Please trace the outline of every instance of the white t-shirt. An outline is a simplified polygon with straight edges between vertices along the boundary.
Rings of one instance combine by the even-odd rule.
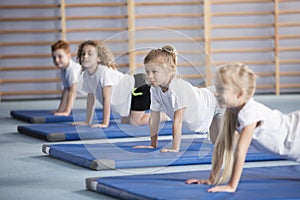
[[[174,119],[174,112],[179,109],[186,108],[184,112],[183,121],[183,126],[188,129],[197,132],[208,132],[210,126],[213,118],[216,113],[218,103],[213,93],[209,89],[205,88],[200,89],[193,86],[185,80],[176,77],[171,80],[168,91],[162,92],[161,87],[151,87],[151,104],[150,109],[154,111],[160,112],[162,111],[166,113],[169,118]]]
[[[277,110],[272,110],[269,108],[251,98],[240,111],[238,114],[238,121],[239,125],[237,129],[240,133],[244,127],[248,125],[256,122],[260,122],[257,128],[255,129],[252,140],[252,144],[259,149],[265,151],[272,153],[277,154],[285,158],[293,160],[300,162],[300,110],[288,114],[284,114]]]
[[[131,99],[131,92],[134,87],[134,78],[132,75],[124,74],[118,71],[119,70],[114,70],[108,67],[103,65],[99,65],[95,73],[90,76],[87,71],[84,72],[83,77],[83,81],[82,88],[85,92],[89,93],[93,93],[98,101],[103,105],[103,97],[102,90],[103,92],[103,87],[107,86],[111,86],[111,108],[112,112],[120,114],[122,116],[128,116],[130,111]]]
[[[70,62],[67,68],[61,70],[61,79],[63,86],[67,88],[71,87],[74,83],[78,83],[80,75],[81,67],[81,65],[77,63],[72,60],[70,60]]]

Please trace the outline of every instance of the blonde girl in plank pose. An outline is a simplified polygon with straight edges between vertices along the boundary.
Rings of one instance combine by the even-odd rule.
[[[216,88],[217,88],[217,97],[220,104],[227,108],[224,117],[224,126],[215,144],[211,170],[209,178],[206,180],[190,179],[185,182],[189,184],[210,184],[215,185],[207,191],[210,192],[234,192],[237,190],[239,181],[241,176],[246,156],[250,143],[262,151],[276,154],[284,158],[300,162],[300,110],[287,114],[283,114],[277,110],[273,110],[254,100],[253,97],[256,86],[256,75],[246,65],[239,63],[234,63],[223,66],[218,69]],[[222,173],[221,171],[222,165],[224,168]]]

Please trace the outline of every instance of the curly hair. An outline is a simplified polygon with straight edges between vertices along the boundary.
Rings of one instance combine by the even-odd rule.
[[[112,53],[109,49],[109,48],[99,41],[95,40],[88,40],[81,43],[78,48],[77,55],[77,60],[81,65],[81,59],[80,59],[83,55],[83,48],[88,45],[96,47],[97,55],[100,59],[99,63],[98,64],[104,65],[108,67],[113,69],[117,69],[116,62],[115,64],[115,59]]]

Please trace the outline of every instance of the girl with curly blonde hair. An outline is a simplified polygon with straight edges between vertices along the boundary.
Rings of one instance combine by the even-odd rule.
[[[128,121],[132,124],[139,125],[148,124],[149,114],[144,112],[150,108],[150,86],[148,86],[143,78],[143,74],[129,75],[131,74],[124,74],[117,70],[117,68],[114,57],[110,50],[101,42],[93,40],[88,40],[81,43],[78,50],[77,58],[82,67],[83,79],[82,88],[87,94],[87,117],[85,122],[76,122],[72,125],[91,125],[94,112],[96,98],[103,106],[103,120],[101,124],[93,124],[92,127],[96,127],[105,128],[109,126],[111,113],[118,113],[122,118],[122,122]]]

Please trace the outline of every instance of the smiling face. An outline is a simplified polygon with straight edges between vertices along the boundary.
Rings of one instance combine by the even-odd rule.
[[[94,72],[97,67],[100,61],[100,58],[99,58],[95,47],[91,45],[87,45],[83,47],[82,50],[80,58],[80,62],[82,66],[88,70],[90,72]]]
[[[58,49],[52,52],[52,56],[53,62],[57,68],[62,69],[64,69],[68,67],[71,57],[71,54],[70,53],[66,53],[63,49]]]
[[[168,85],[170,81],[170,73],[167,66],[164,65],[159,63],[149,63],[145,64],[145,69],[147,76],[147,78],[151,85],[155,87],[168,87]]]

